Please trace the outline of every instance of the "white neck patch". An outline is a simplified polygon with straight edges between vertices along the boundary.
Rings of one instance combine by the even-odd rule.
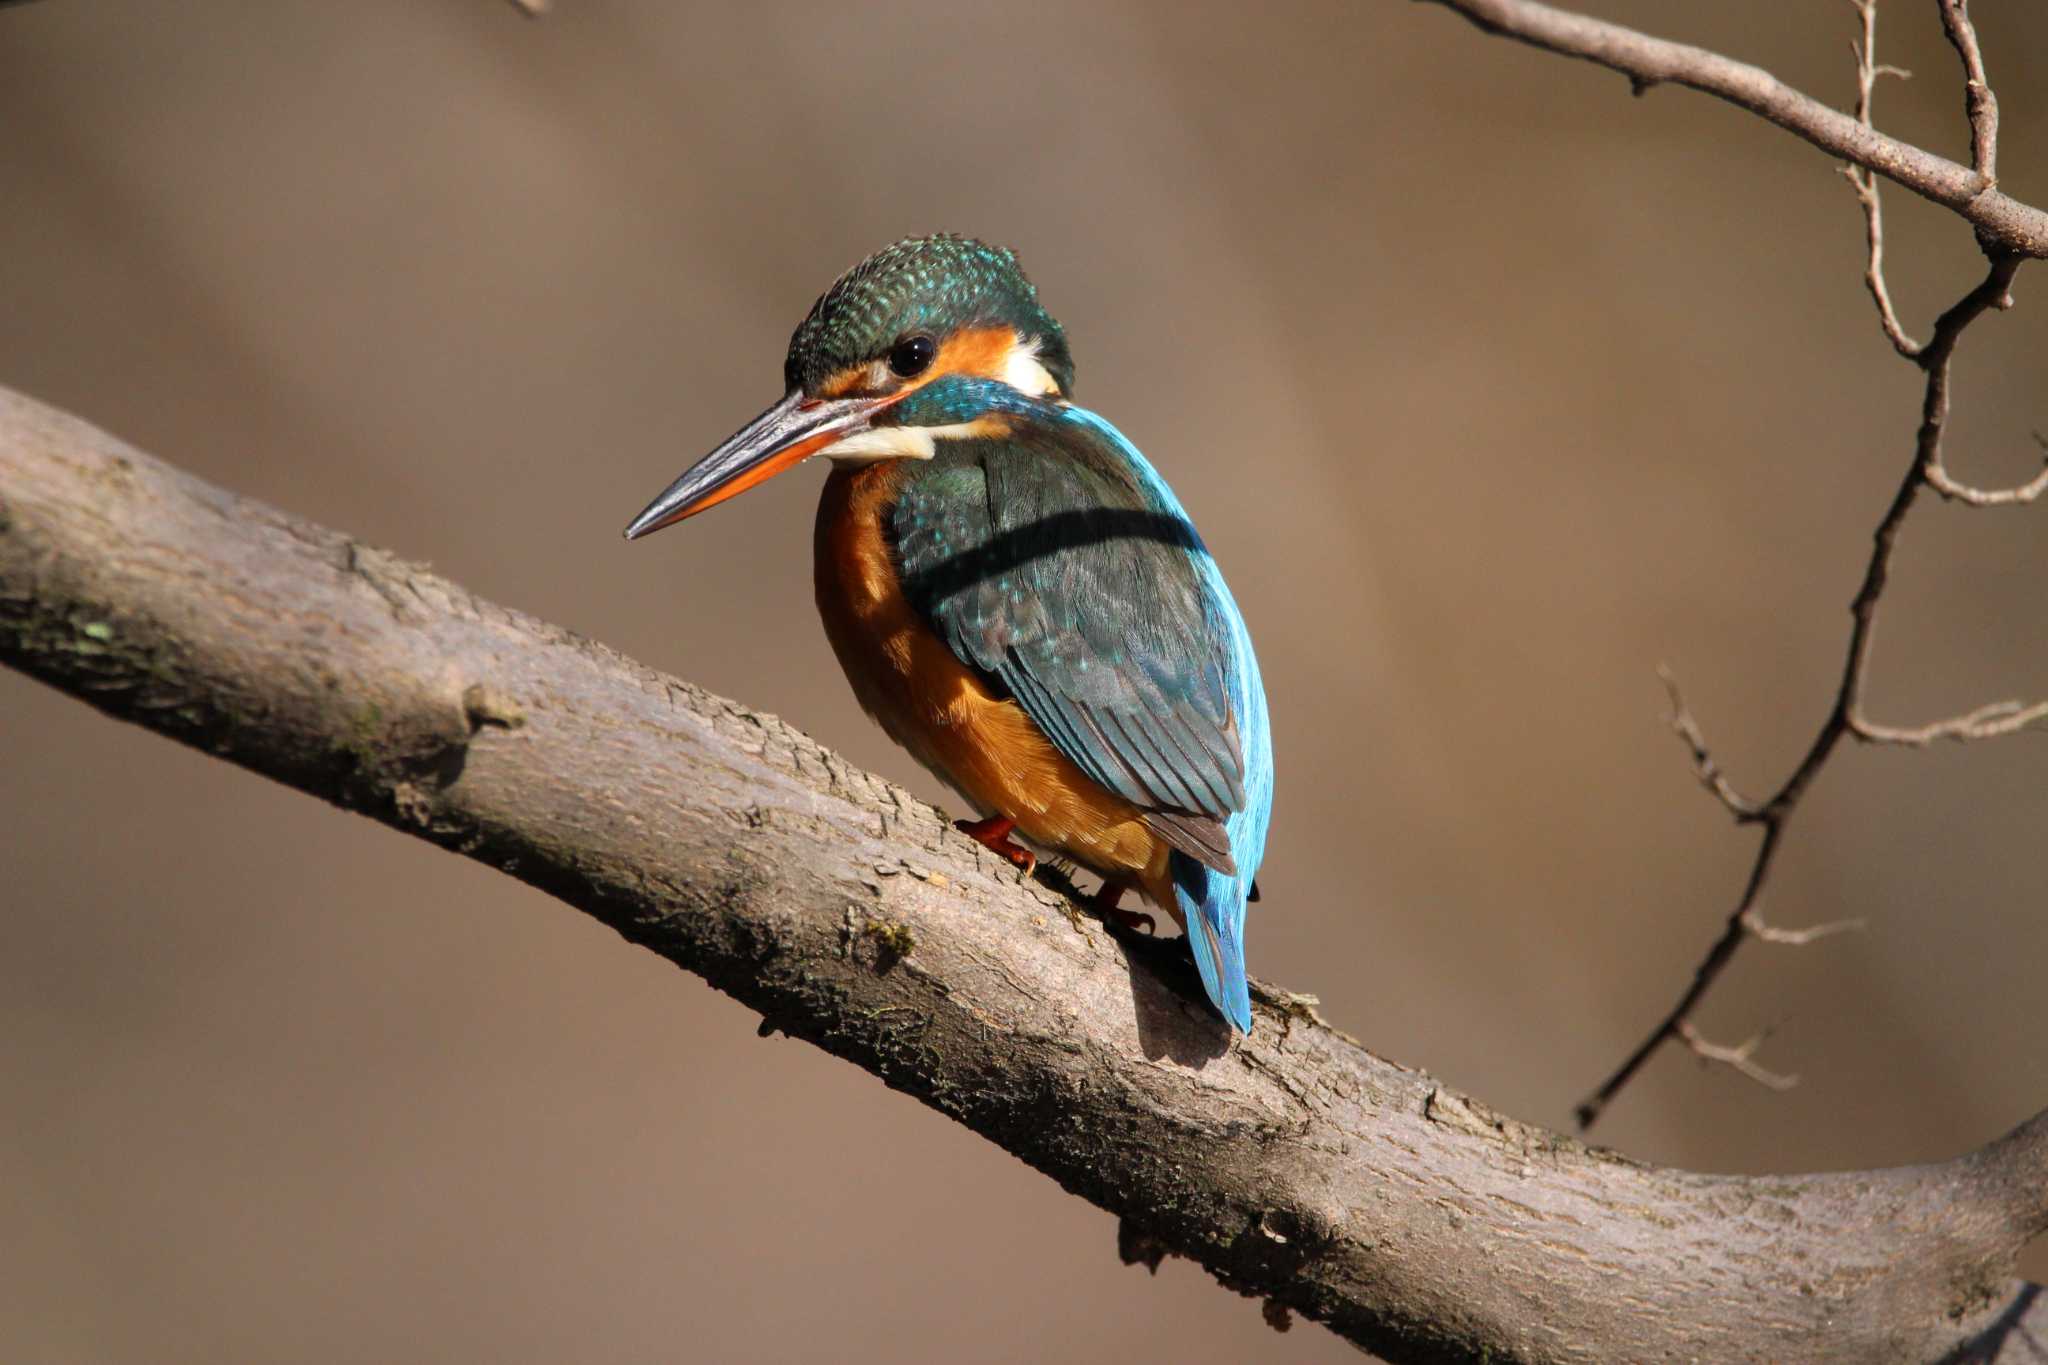
[[[1020,392],[1033,397],[1042,397],[1057,394],[1058,386],[1054,378],[1038,359],[1040,344],[1036,339],[1029,343],[1020,343],[1013,346],[1005,362],[1001,378],[1004,383]]]

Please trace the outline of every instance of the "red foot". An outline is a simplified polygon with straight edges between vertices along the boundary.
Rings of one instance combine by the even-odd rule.
[[[1105,881],[1102,887],[1089,901],[1090,908],[1106,920],[1127,930],[1152,935],[1156,933],[1156,922],[1153,916],[1145,912],[1123,910],[1118,908],[1122,896],[1127,889],[1126,885],[1113,881]]]
[[[1005,858],[1028,875],[1034,870],[1038,855],[1008,838],[1015,827],[1015,821],[1007,817],[995,816],[979,821],[955,821],[956,828]]]

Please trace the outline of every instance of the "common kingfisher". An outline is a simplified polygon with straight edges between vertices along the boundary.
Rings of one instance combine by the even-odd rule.
[[[860,703],[888,734],[983,815],[959,827],[1028,872],[1037,856],[1011,836],[1068,857],[1104,878],[1095,906],[1127,925],[1151,921],[1116,907],[1132,887],[1172,916],[1186,936],[1209,1000],[1238,1031],[1252,1029],[1242,932],[1267,834],[1274,771],[1266,700],[1248,629],[1213,559],[1169,487],[1133,444],[1103,418],[1072,403],[1074,368],[1063,328],[1045,311],[1012,252],[960,236],[908,238],[877,252],[835,281],[794,332],[784,364],[785,396],[682,474],[634,519],[624,534],[634,540],[717,505],[816,455],[832,461],[815,524],[815,596],[827,635]]]

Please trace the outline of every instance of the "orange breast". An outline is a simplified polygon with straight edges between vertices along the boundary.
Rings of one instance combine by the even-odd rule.
[[[885,533],[886,521],[911,462],[892,459],[855,469],[835,468],[824,487],[815,533],[815,593],[826,633],[861,704],[893,739],[984,813],[1005,816],[1032,842],[1064,854],[1097,872],[1136,885],[1164,909],[1174,909],[1167,869],[1168,846],[1144,823],[1140,809],[1094,782],[1056,748],[1014,701],[997,696],[933,633],[904,597]]]

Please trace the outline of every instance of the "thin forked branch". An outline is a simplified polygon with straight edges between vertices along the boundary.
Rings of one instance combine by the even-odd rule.
[[[1884,233],[1881,198],[1877,177],[1869,168],[1849,162],[1840,169],[1855,191],[1865,216],[1867,249],[1865,284],[1875,303],[1885,335],[1901,356],[1911,359],[1919,355],[1922,346],[1905,332],[1890,296],[1884,271]],[[1855,117],[1866,128],[1873,127],[1873,100],[1876,83],[1882,75],[1908,79],[1911,72],[1875,61],[1877,0],[1851,0],[1860,17],[1861,37],[1852,41],[1858,88]]]
[[[1932,336],[1922,344],[1905,333],[1891,302],[1883,270],[1883,223],[1877,180],[1866,165],[1843,168],[1864,211],[1868,249],[1865,278],[1886,337],[1924,376],[1922,414],[1911,463],[1873,536],[1873,548],[1852,607],[1852,628],[1836,699],[1800,763],[1773,796],[1759,804],[1741,795],[1719,767],[1673,678],[1663,673],[1672,704],[1672,727],[1690,749],[1695,776],[1740,823],[1760,825],[1764,832],[1739,899],[1678,1000],[1623,1063],[1574,1110],[1581,1129],[1589,1127],[1663,1043],[1677,1041],[1705,1060],[1720,1062],[1777,1089],[1792,1080],[1763,1070],[1753,1060],[1759,1038],[1732,1048],[1705,1042],[1693,1021],[1695,1010],[1747,937],[1796,947],[1861,924],[1844,920],[1802,929],[1781,929],[1763,921],[1759,907],[1791,817],[1844,736],[1875,743],[1923,747],[1937,739],[1972,740],[2011,734],[2048,718],[2048,703],[1999,702],[1916,728],[1891,727],[1868,720],[1863,711],[1876,620],[1899,531],[1923,488],[1976,508],[2029,503],[2048,490],[2048,468],[2027,484],[2013,489],[1979,490],[1952,479],[1944,465],[1943,442],[1951,411],[1951,362],[1962,333],[1985,312],[2011,306],[2010,287],[2023,258],[1980,237],[1991,260],[1986,277],[1937,320]],[[1964,67],[1975,168],[1989,183],[1995,172],[1998,113],[1966,0],[1939,0],[1944,28]],[[1875,61],[1876,0],[1850,0],[1859,17],[1860,35],[1852,44],[1856,59],[1858,124],[1870,127],[1873,90],[1880,76],[1906,74]]]
[[[1739,823],[1754,823],[1762,818],[1763,808],[1734,787],[1713,755],[1695,717],[1686,702],[1675,677],[1669,669],[1660,665],[1658,674],[1666,688],[1670,706],[1669,725],[1691,751],[1694,772],[1701,785],[1721,803]]]
[[[1733,1046],[1712,1043],[1703,1037],[1687,1020],[1679,1025],[1679,1037],[1693,1053],[1703,1061],[1730,1067],[1746,1077],[1774,1090],[1785,1091],[1797,1087],[1798,1075],[1774,1072],[1754,1060],[1754,1053],[1768,1037],[1768,1032],[1754,1035],[1741,1044]]]
[[[1873,534],[1873,548],[1851,608],[1852,627],[1843,670],[1833,704],[1800,763],[1780,787],[1763,803],[1735,808],[1713,781],[1708,787],[1742,822],[1761,824],[1764,833],[1738,901],[1680,998],[1625,1061],[1574,1110],[1581,1130],[1589,1127],[1665,1041],[1682,1041],[1698,1055],[1724,1061],[1701,1049],[1692,1020],[1698,1005],[1747,937],[1783,943],[1809,942],[1834,928],[1765,931],[1757,912],[1791,818],[1843,738],[1850,735],[1907,743],[1871,723],[1862,715],[1878,608],[1886,587],[1899,531],[1937,464],[1950,409],[1950,372],[1953,353],[1963,332],[1984,313],[2010,305],[2010,284],[2021,262],[2016,256],[1995,257],[1984,280],[1941,316],[1930,339],[1913,358],[1926,374],[1922,420],[1911,464]],[[1691,714],[1673,685],[1675,728],[1693,750],[1695,773],[1712,773],[1726,786]],[[1960,721],[1974,721],[1980,730],[1996,724],[2018,729],[2028,711],[1994,716],[1973,715],[1935,725],[1941,736],[1962,738]]]

